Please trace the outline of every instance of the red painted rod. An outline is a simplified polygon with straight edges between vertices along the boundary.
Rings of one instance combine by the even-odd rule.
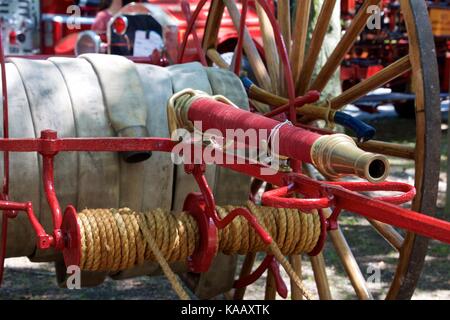
[[[63,236],[61,231],[61,227],[63,218],[61,207],[56,193],[54,179],[54,155],[43,155],[43,181],[46,199],[50,207],[52,217],[53,227],[53,238],[54,242],[53,245],[58,249],[64,249],[64,241]],[[31,219],[33,227],[36,224]]]
[[[195,22],[196,22],[198,17],[207,1],[208,0],[201,0],[192,14],[191,19],[189,19],[187,25],[180,48],[178,58],[178,63],[181,63],[185,53],[188,41],[188,39],[194,28]]]
[[[195,20],[193,20],[193,27],[192,34],[198,57],[199,57],[201,62],[203,66],[207,67],[208,65],[206,59],[204,50],[202,49],[202,45],[198,35],[197,33],[197,29],[195,25]],[[189,2],[185,0],[181,1],[181,6],[184,16],[185,14],[186,21],[191,21],[192,17],[192,14]],[[182,63],[182,59],[183,57],[182,56],[178,58],[178,63]]]
[[[42,240],[37,242],[40,249],[44,249],[48,248],[52,245],[54,240],[53,237],[47,234],[37,218],[34,212],[33,207],[31,202],[23,202],[23,203],[8,201],[0,200],[0,210],[13,211],[24,212],[26,213],[33,228],[38,239]],[[0,269],[2,264],[0,259]]]
[[[155,151],[170,152],[177,143],[167,138],[129,138],[107,137],[105,138],[68,138],[46,139],[25,138],[25,139],[12,138],[8,139],[0,139],[0,150],[14,152],[33,152],[48,153],[64,151],[83,151],[90,152],[96,151],[100,152],[129,151]]]
[[[412,232],[429,238],[434,239],[450,244],[450,222],[442,220],[426,215],[405,209],[401,207],[373,199],[358,193],[353,192],[340,187],[329,187],[328,191],[336,198],[337,205],[347,210],[369,218],[377,220]]]

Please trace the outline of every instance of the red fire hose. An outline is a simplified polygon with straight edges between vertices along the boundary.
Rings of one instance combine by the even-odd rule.
[[[269,132],[281,123],[272,119],[248,112],[209,98],[198,98],[193,101],[189,108],[188,117],[192,122],[201,121],[202,131],[213,129],[219,130],[225,137],[228,130],[254,130],[257,128],[256,132],[258,140],[267,139],[267,135],[262,136],[262,130]],[[300,128],[295,127],[291,125],[285,125],[279,128],[279,136],[284,138],[279,140],[279,153],[288,157],[298,160],[308,162],[312,162],[311,155],[311,147],[322,135]]]

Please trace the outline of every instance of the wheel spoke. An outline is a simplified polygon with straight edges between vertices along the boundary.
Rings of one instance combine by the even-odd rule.
[[[331,18],[336,4],[336,0],[326,0],[322,6],[321,11],[318,17],[316,25],[312,35],[310,45],[307,53],[306,58],[300,73],[301,77],[299,76],[296,80],[296,90],[298,95],[304,95],[310,83],[311,79],[320,51],[322,47],[325,36],[329,27]]]
[[[407,55],[394,63],[383,69],[373,76],[361,82],[347,90],[343,93],[335,98],[331,99],[330,103],[333,110],[341,109],[348,104],[357,100],[357,99],[366,95],[370,92],[380,87],[394,79],[411,70],[411,65],[409,55]],[[301,122],[306,123],[314,119],[310,117],[304,117]],[[322,106],[326,106],[324,102]]]
[[[290,54],[291,48],[291,20],[290,7],[289,0],[278,0],[278,20],[280,27],[281,34],[282,34],[285,45],[286,45],[287,53]]]
[[[329,234],[333,244],[338,254],[346,272],[355,291],[359,299],[366,300],[373,299],[373,298],[366,285],[366,283],[363,275],[343,234],[340,228],[336,230],[330,231]]]
[[[296,80],[300,75],[300,71],[303,65],[305,53],[307,36],[308,27],[312,1],[310,0],[297,1],[296,15],[294,27],[292,41],[293,41],[292,46],[291,55],[290,57],[294,80]]]
[[[383,69],[373,76],[361,82],[347,90],[345,92],[331,100],[331,105],[332,109],[339,109],[352,102],[366,95],[370,92],[380,87],[398,77],[411,70],[411,65],[409,55],[407,55],[394,63]]]
[[[373,298],[366,285],[365,279],[347,242],[341,230],[338,226],[338,230],[330,230],[329,234],[335,249],[338,254],[346,272],[349,277],[351,283],[359,299],[366,300],[372,300]],[[323,211],[326,217],[329,217],[332,213],[330,209],[324,209]]]
[[[321,91],[324,89],[329,80],[338,68],[343,60],[346,54],[355,42],[358,36],[364,28],[371,14],[367,9],[372,5],[377,5],[381,0],[366,0],[362,5],[352,23],[330,56],[311,86],[311,89]]]
[[[336,110],[378,88],[413,69],[412,87],[417,96],[416,119],[416,146],[411,146],[379,141],[371,141],[358,144],[363,150],[416,161],[416,187],[418,191],[414,207],[418,210],[424,210],[428,207],[433,207],[433,191],[429,181],[433,180],[432,157],[436,150],[430,142],[437,139],[423,139],[430,136],[437,137],[432,128],[433,120],[437,118],[430,109],[434,104],[432,88],[438,88],[429,70],[435,69],[429,58],[433,48],[427,44],[427,39],[433,40],[427,22],[428,17],[425,5],[421,2],[401,0],[401,9],[407,25],[410,54],[385,68],[374,76],[365,80],[331,100],[332,108]],[[303,50],[290,50],[290,61],[293,68],[296,92],[301,96],[310,89],[322,91],[336,71],[363,29],[371,14],[367,10],[369,6],[379,4],[379,0],[364,0],[358,13],[316,78],[313,78],[314,68],[324,41],[329,24],[333,16],[333,10],[336,4],[336,0],[325,0],[319,15],[319,20],[313,32],[311,45],[305,50],[306,37],[299,32],[292,33],[292,37],[303,39]],[[420,239],[416,239],[410,234],[404,238],[391,226],[374,221],[369,222],[396,250],[402,249],[397,272],[388,297],[406,297],[415,285],[413,280],[417,278],[418,270],[422,258],[420,244]],[[341,230],[330,231],[330,236],[358,297],[365,299],[372,298],[362,273]],[[276,72],[270,69],[268,58],[267,65],[271,88],[260,82],[260,87],[266,92],[250,89],[249,97],[275,105],[286,104],[286,100],[280,100],[284,94],[283,90],[277,90],[273,83],[280,82],[282,73],[278,71],[278,80],[273,79]],[[311,259],[315,277],[326,267],[320,268],[320,258]],[[269,287],[266,292],[267,297],[274,294],[273,280],[267,280]],[[280,14],[278,20],[283,36],[287,38],[281,18],[285,16]],[[311,1],[297,1],[301,7],[307,2],[311,5]],[[279,8],[284,5],[286,1],[279,0]],[[306,16],[310,10],[303,10],[302,15]],[[301,56],[301,59],[292,59],[293,55]],[[296,42],[294,38],[293,44],[301,45],[302,41]],[[300,26],[298,18],[294,29]],[[429,73],[424,79],[424,69]],[[266,95],[269,91],[277,95]],[[310,116],[319,118],[320,114]],[[280,62],[283,56],[279,55]],[[298,68],[293,67],[295,62]]]
[[[248,30],[248,28],[244,27],[244,32],[243,47],[252,69],[259,84],[265,89],[270,91],[271,87],[271,80],[268,73],[266,68],[258,51],[254,43]],[[240,21],[241,15],[237,6],[236,2],[233,0],[223,0],[227,8],[236,30],[239,30]]]
[[[242,278],[251,274],[252,269],[255,261],[256,255],[256,253],[248,253],[245,257],[245,259],[242,266],[239,278]],[[237,300],[241,300],[245,297],[246,287],[242,287],[235,290],[234,295],[234,299]]]
[[[216,49],[212,48],[207,50],[207,57],[220,68],[229,70],[230,66],[229,65],[221,56]],[[262,102],[260,101],[263,99],[258,99],[258,96],[254,97],[253,94],[249,94],[249,97],[252,101],[253,105],[258,112],[262,114],[266,114],[266,113],[270,112],[270,107]],[[256,89],[258,90],[264,94],[269,92],[262,89]],[[278,97],[277,95],[273,95],[273,96]],[[272,93],[268,95],[272,96]]]
[[[278,0],[278,23],[280,27],[280,31],[284,42],[285,43],[286,51],[289,57],[291,50],[291,22],[290,5],[289,0]],[[279,81],[278,86],[278,93],[283,96],[287,95],[285,81]],[[279,78],[284,79],[283,65],[279,64],[278,66],[279,70]]]
[[[289,101],[287,98],[276,95],[263,89],[256,86],[252,86],[249,92],[249,94],[251,98],[259,101],[265,103],[278,107],[282,106],[288,103]]]
[[[290,256],[290,262],[292,266],[292,267],[300,279],[302,279],[302,272],[301,255],[292,255],[294,256]],[[292,300],[303,300],[303,295],[302,293],[293,280],[291,278],[291,296]]]
[[[218,37],[219,30],[221,25],[221,21],[223,16],[224,10],[224,3],[221,1],[211,1],[207,22],[205,28],[205,33],[203,38],[203,42],[202,46],[204,51],[207,52],[211,48],[215,48],[216,44],[216,40]]]
[[[315,280],[320,300],[332,300],[332,297],[328,280],[324,258],[322,253],[316,256],[310,257],[311,263],[313,269],[314,275]]]
[[[358,146],[362,149],[369,152],[377,153],[400,158],[412,160],[415,160],[415,152],[416,148],[412,146],[405,145],[387,142],[375,140],[371,140],[366,142],[361,143],[357,142]],[[354,141],[357,141],[356,137]]]
[[[220,68],[225,69],[229,69],[229,64],[225,61],[217,50],[213,48],[211,48],[207,50],[207,54],[206,54],[209,60],[210,60]]]
[[[328,234],[339,257],[353,287],[359,299],[366,300],[372,300],[373,297],[367,287],[364,277],[348,244],[339,226],[337,230],[330,230]],[[327,286],[329,291],[329,286],[326,277],[324,260],[321,266],[317,265],[321,263],[320,261],[313,262],[313,259],[311,259],[315,276],[316,283],[320,294],[321,290],[324,297],[328,294],[326,290]],[[318,176],[313,171],[311,165],[306,165],[305,169],[309,177],[318,179]],[[333,212],[329,209],[323,209],[323,213],[327,219]],[[319,272],[323,272],[322,278],[318,281],[317,276],[321,276]],[[316,263],[317,274],[314,268],[314,263]],[[321,289],[319,289],[319,282],[321,285]],[[331,292],[329,296],[331,300]]]
[[[240,75],[241,69],[242,59],[243,53],[243,49],[244,33],[246,29],[246,21],[248,10],[248,0],[242,0],[242,5],[238,31],[238,38],[237,43],[235,48],[230,70],[232,70],[236,75]]]
[[[265,292],[265,300],[275,300],[276,298],[276,285],[275,278],[272,271],[269,268],[267,271],[266,285]]]
[[[440,161],[440,130],[436,130],[441,124],[441,114],[439,96],[439,76],[433,35],[426,3],[425,1],[418,1],[400,0],[400,7],[405,22],[413,71],[411,79],[413,89],[416,95],[416,142],[417,156],[415,164],[415,185],[417,192],[413,202],[412,209],[419,212],[425,212],[432,215],[435,211],[438,188]],[[394,279],[387,295],[387,299],[410,299],[413,293],[422,269],[427,250],[428,238],[418,237],[408,231],[402,248]]]
[[[272,88],[272,92],[276,92],[279,93],[278,86],[280,82],[279,72],[279,58],[277,49],[272,28],[269,20],[266,14],[259,3],[260,2],[256,2],[256,6],[257,12],[259,18],[260,26],[264,48],[265,57],[267,64],[268,70],[271,80]]]
[[[368,220],[375,229],[392,247],[398,251],[400,251],[402,247],[404,242],[404,238],[391,226],[387,224],[371,219],[368,219]]]

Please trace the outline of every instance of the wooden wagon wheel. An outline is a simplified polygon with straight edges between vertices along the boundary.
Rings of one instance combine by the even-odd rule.
[[[372,141],[360,143],[360,147],[368,151],[384,154],[393,157],[415,160],[415,186],[418,191],[411,208],[415,211],[432,214],[435,210],[439,172],[440,120],[438,73],[432,33],[425,0],[401,0],[401,11],[404,17],[409,40],[409,54],[388,66],[381,71],[329,100],[332,109],[339,109],[402,75],[411,72],[413,87],[416,94],[416,143],[414,147],[382,141]],[[249,61],[256,77],[258,86],[266,91],[279,95],[289,93],[283,80],[287,78],[281,63],[284,54],[289,55],[293,83],[295,83],[296,95],[303,95],[309,90],[323,90],[365,27],[371,13],[369,6],[380,4],[380,0],[366,0],[327,60],[322,66],[317,76],[313,78],[313,72],[328,29],[334,8],[340,2],[335,0],[324,0],[309,46],[307,44],[307,33],[312,0],[297,1],[298,5],[295,12],[295,24],[290,27],[290,0],[278,0],[278,24],[274,30],[263,9],[268,7],[268,1],[255,1],[262,33],[264,52],[264,61],[245,28],[241,29],[238,46],[242,45],[244,53]],[[422,269],[427,249],[428,240],[410,233],[403,238],[393,227],[377,221],[369,221],[372,225],[399,253],[397,268],[386,299],[408,299],[412,296]],[[199,7],[210,2],[210,8],[202,45],[203,52],[210,62],[225,67],[216,49],[219,28],[225,9],[229,13],[237,30],[246,11],[246,1],[223,0],[199,1]],[[371,299],[372,295],[367,288],[364,278],[341,230],[336,230],[330,237],[341,260],[358,297],[362,299]],[[319,297],[325,299],[331,298],[323,256],[320,255],[311,259]],[[255,256],[250,254],[245,260],[241,274],[250,272]],[[266,298],[275,298],[275,293],[269,273],[266,289]],[[299,257],[291,257],[291,261],[297,269],[301,269]],[[287,45],[283,49],[276,41],[279,34]],[[293,298],[300,298],[300,294],[293,289]],[[244,292],[240,290],[235,297],[242,298]],[[274,103],[282,104],[275,97]],[[241,3],[244,8],[240,10]]]

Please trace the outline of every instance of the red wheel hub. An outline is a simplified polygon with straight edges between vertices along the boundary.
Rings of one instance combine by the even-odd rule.
[[[63,218],[62,227],[62,231],[64,239],[65,245],[63,251],[63,255],[66,266],[80,266],[81,256],[81,236],[77,218],[77,212],[73,206],[68,206],[66,210]]]

